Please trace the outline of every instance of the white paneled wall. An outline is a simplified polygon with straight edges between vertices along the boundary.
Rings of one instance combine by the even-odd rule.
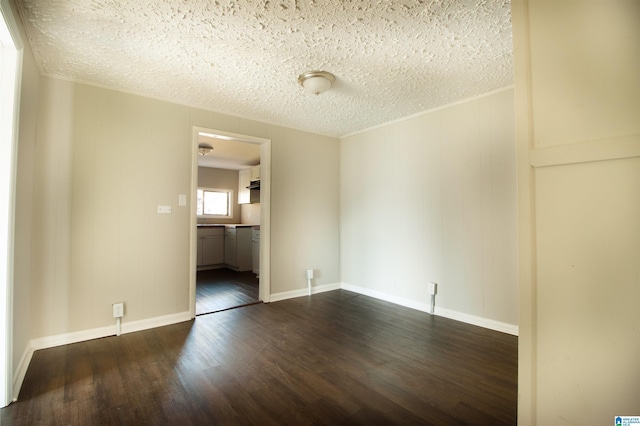
[[[111,323],[111,303],[125,301],[127,321],[144,319],[188,310],[188,295],[184,284],[188,283],[189,223],[188,207],[177,207],[177,194],[188,192],[190,172],[190,140],[188,108],[77,84],[76,97],[73,171],[72,251],[70,259],[73,291],[69,295],[73,308],[69,314],[75,329],[100,327]],[[156,212],[157,205],[173,205],[172,214],[159,216]]]
[[[341,142],[341,277],[345,284],[418,303],[428,304],[427,282],[439,283],[437,305],[446,310],[513,325],[517,324],[516,181],[513,99],[513,89],[507,89],[490,95],[344,138]]]
[[[638,307],[640,296],[640,69],[640,2],[632,0],[589,2],[524,0],[512,3],[515,64],[519,197],[520,216],[519,220],[520,310],[518,423],[536,425],[607,424],[617,416],[637,416],[640,410],[640,318]]]
[[[279,142],[272,144],[272,184],[271,203],[280,207],[276,212],[272,207],[271,258],[272,268],[271,272],[272,294],[283,293],[305,288],[307,284],[305,273],[306,269],[314,269],[315,275],[314,286],[339,283],[339,159],[338,140],[282,128],[272,134],[272,139]]]
[[[39,77],[38,117],[28,117],[37,129],[36,156],[33,169],[25,168],[17,170],[22,192],[34,191],[33,203],[21,202],[17,214],[31,217],[31,250],[16,256],[17,269],[31,271],[31,283],[28,293],[18,290],[16,304],[31,313],[29,330],[20,330],[19,341],[39,339],[41,345],[82,339],[88,331],[97,330],[93,335],[102,334],[114,323],[111,313],[111,303],[125,302],[124,323],[188,315],[189,311],[189,278],[190,220],[188,207],[178,206],[178,195],[190,193],[192,132],[194,126],[270,138],[272,149],[273,174],[271,212],[272,293],[306,288],[304,270],[311,268],[319,270],[318,284],[339,282],[338,249],[338,139],[331,138],[81,84],[44,77]],[[172,214],[157,214],[157,205],[172,206]],[[25,354],[25,346],[15,348],[19,354]]]

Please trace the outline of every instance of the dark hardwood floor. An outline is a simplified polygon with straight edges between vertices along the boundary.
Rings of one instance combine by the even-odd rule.
[[[259,302],[259,281],[255,274],[249,271],[245,272],[238,272],[225,268],[197,272],[196,289],[196,315],[201,315],[224,310]]]
[[[128,334],[36,351],[25,378],[19,400],[2,410],[2,425],[68,424],[75,425],[117,424],[124,425],[198,425],[215,424],[304,425],[308,424],[417,425],[516,425],[517,385],[517,337],[472,326],[341,290],[268,304],[258,304],[199,317],[194,321]]]

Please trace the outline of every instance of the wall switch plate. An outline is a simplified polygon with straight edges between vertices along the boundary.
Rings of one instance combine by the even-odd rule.
[[[179,194],[179,198],[178,203],[179,206],[186,206],[187,204],[187,198],[186,194]]]
[[[157,209],[157,213],[160,214],[170,214],[172,209],[171,210],[171,206],[168,206],[158,205]]]
[[[119,318],[123,317],[124,313],[124,304],[125,303],[121,302],[120,303],[116,303],[112,305],[113,311],[113,318]]]

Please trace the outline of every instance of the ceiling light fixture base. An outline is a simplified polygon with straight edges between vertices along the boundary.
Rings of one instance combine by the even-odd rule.
[[[211,145],[203,143],[202,143],[198,145],[198,154],[202,156],[206,156],[207,155],[213,151],[213,147]]]
[[[308,91],[316,95],[324,92],[330,88],[332,84],[335,80],[335,76],[327,71],[308,71],[299,75],[298,80],[301,85]]]

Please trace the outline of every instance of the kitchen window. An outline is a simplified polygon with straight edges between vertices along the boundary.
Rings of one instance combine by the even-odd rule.
[[[229,219],[233,217],[233,190],[227,189],[203,188],[197,188],[197,216],[200,217],[223,218],[227,218]]]

